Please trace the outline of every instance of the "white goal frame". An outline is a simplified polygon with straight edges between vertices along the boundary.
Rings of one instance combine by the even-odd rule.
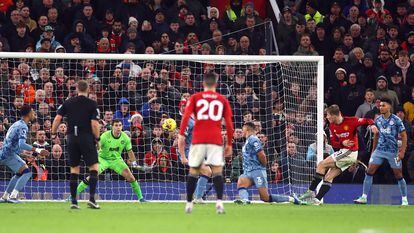
[[[211,62],[219,64],[223,61],[228,62],[241,63],[245,62],[252,63],[252,62],[259,63],[292,62],[317,62],[317,145],[317,163],[323,160],[324,134],[324,60],[323,56],[265,56],[253,55],[249,56],[231,55],[186,55],[164,54],[108,54],[86,53],[36,53],[14,52],[0,52],[0,58],[5,59],[84,59],[107,60],[132,60],[149,61],[153,60],[172,61],[181,61],[206,62]]]

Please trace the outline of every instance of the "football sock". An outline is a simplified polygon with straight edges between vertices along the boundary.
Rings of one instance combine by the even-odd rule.
[[[241,200],[249,200],[249,194],[246,188],[239,188],[238,190],[239,196]]]
[[[332,185],[332,183],[325,181],[324,181],[319,191],[316,196],[317,199],[320,200],[321,200],[330,189]]]
[[[365,197],[365,199],[370,191],[373,181],[373,176],[367,173],[366,173],[363,184],[363,197]]]
[[[213,174],[213,183],[217,194],[217,198],[218,200],[222,200],[223,197],[224,183],[222,174]]]
[[[20,176],[20,174],[17,174],[15,175],[11,178],[9,183],[6,189],[6,192],[4,192],[10,194],[13,190],[15,187],[18,180]]]
[[[77,188],[78,184],[78,178],[79,174],[73,173],[71,173],[70,176],[70,186],[71,200],[72,204],[77,204],[76,195]]]
[[[188,176],[187,185],[187,202],[192,202],[193,198],[193,196],[196,186],[198,180],[198,176],[196,175],[189,174]]]
[[[400,190],[402,197],[406,197],[407,195],[407,187],[406,182],[404,178],[402,178],[398,180],[398,186]]]
[[[317,173],[316,173],[313,180],[312,181],[310,187],[309,185],[309,190],[314,191],[315,191],[318,185],[322,180],[324,176],[323,174]]]
[[[91,169],[89,178],[89,182],[90,190],[89,188],[90,194],[89,200],[92,202],[95,202],[95,195],[97,183],[98,177],[98,171],[94,170],[92,170]]]
[[[88,188],[89,184],[89,183],[85,178],[84,180],[80,182],[77,188],[77,195],[81,195],[79,194],[81,193],[86,189]]]
[[[139,183],[136,180],[132,182],[131,181],[130,185],[134,192],[137,196],[138,200],[141,200],[143,197]]]
[[[194,194],[196,199],[198,199],[202,198],[205,192],[209,177],[208,177],[204,175],[200,175],[200,176],[197,183],[196,189]]]
[[[289,202],[290,200],[289,201],[289,196],[282,195],[270,194],[269,195],[269,202],[274,202],[278,203],[285,202]]]
[[[18,179],[17,180],[15,185],[14,190],[17,190],[18,192],[22,191],[27,182],[29,181],[32,176],[32,172],[28,169],[25,169]]]

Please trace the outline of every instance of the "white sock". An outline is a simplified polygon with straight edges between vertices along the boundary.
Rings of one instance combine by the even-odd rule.
[[[2,199],[6,200],[9,199],[10,194],[8,192],[4,192],[3,197],[2,195]]]
[[[289,202],[292,203],[296,200],[294,198],[289,196]]]
[[[216,203],[216,205],[223,205],[222,200],[217,200]]]
[[[15,188],[10,195],[9,197],[12,198],[17,198],[18,196],[19,190],[18,192]]]
[[[402,200],[404,201],[408,201],[407,196],[402,196]]]
[[[365,198],[366,200],[367,196],[366,194],[362,194],[361,198]]]

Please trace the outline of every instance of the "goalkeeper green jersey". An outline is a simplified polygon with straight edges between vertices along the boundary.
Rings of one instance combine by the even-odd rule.
[[[132,149],[131,141],[127,134],[123,132],[122,131],[120,135],[117,139],[112,133],[112,130],[111,130],[104,132],[100,137],[100,144],[99,157],[108,160],[122,159],[121,155],[124,150],[128,151]]]

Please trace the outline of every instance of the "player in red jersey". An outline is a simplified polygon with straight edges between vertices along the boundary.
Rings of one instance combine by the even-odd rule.
[[[184,115],[181,122],[178,143],[178,147],[180,154],[185,154],[185,132],[190,116],[194,113],[195,123],[193,130],[192,141],[189,154],[188,164],[190,168],[187,183],[187,203],[185,209],[186,213],[191,213],[193,206],[193,194],[196,188],[196,184],[200,173],[200,168],[203,163],[210,166],[212,171],[213,182],[217,195],[216,211],[220,214],[224,212],[222,200],[224,185],[222,176],[224,163],[223,152],[223,140],[221,135],[222,127],[222,119],[225,119],[227,135],[227,142],[224,151],[225,156],[232,156],[232,147],[233,127],[231,106],[226,98],[216,92],[217,80],[216,74],[210,72],[205,75],[203,81],[204,91],[195,94],[191,96],[187,104]]]
[[[333,179],[339,175],[357,161],[358,153],[358,134],[357,129],[359,126],[368,125],[371,129],[373,133],[379,133],[372,119],[352,117],[343,117],[338,106],[336,105],[332,105],[326,109],[327,116],[326,117],[329,122],[330,138],[332,146],[340,150],[332,154],[317,165],[316,174],[309,188],[299,199],[304,200],[312,197],[313,204],[317,205],[321,204],[321,200],[323,197],[329,190],[332,184]],[[318,185],[323,180],[323,183],[318,193],[315,196],[315,191]]]

